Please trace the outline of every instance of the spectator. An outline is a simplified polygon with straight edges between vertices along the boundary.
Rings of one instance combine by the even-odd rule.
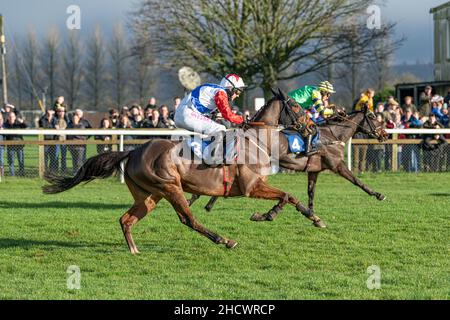
[[[175,113],[181,102],[181,98],[177,96],[173,99],[174,104],[173,109],[170,113],[169,116],[171,120],[174,120]]]
[[[85,129],[91,129],[93,128],[89,121],[84,117],[84,113],[81,109],[77,109],[76,108],[75,113],[79,118],[79,122],[83,125]]]
[[[444,104],[446,104],[448,109],[449,106],[450,108],[450,87],[448,90],[448,93],[444,99]]]
[[[155,97],[151,97],[149,100],[147,105],[146,108],[156,109],[157,107],[157,101]]]
[[[413,104],[413,98],[410,96],[406,96],[404,99],[404,103],[402,107],[402,112],[405,113],[407,109],[410,109],[413,113],[417,111],[417,107]]]
[[[173,129],[175,127],[175,123],[174,122],[170,117],[169,110],[168,106],[164,105],[163,104],[160,108],[160,117],[159,119],[160,127],[163,128]]]
[[[431,86],[430,86],[426,86],[425,90],[421,93],[420,98],[420,105],[419,112],[420,112],[422,116],[424,116],[428,115],[431,111],[432,88]]]
[[[120,115],[117,109],[112,108],[110,109],[109,110],[109,119],[111,124],[111,128],[117,128],[119,125],[119,119]]]
[[[367,164],[369,171],[371,167],[373,172],[381,172],[382,161],[384,157],[384,153],[385,147],[383,144],[378,144],[374,145],[369,145]],[[378,121],[382,123],[384,122],[383,113],[376,113],[377,121]],[[383,104],[383,108],[384,110],[384,106]]]
[[[14,105],[10,104],[5,104],[3,110],[2,109],[3,118],[6,119],[8,118],[10,112],[14,112],[16,116],[17,119],[21,119],[22,117],[21,113],[20,112]]]
[[[442,123],[441,119],[444,115],[442,111],[443,110],[443,106],[444,98],[440,96],[436,95],[431,99],[431,103],[432,107],[431,112],[436,115],[438,121]]]
[[[131,129],[132,127],[131,122],[127,116],[123,115],[121,115],[120,118],[120,124],[119,128],[122,129]],[[126,151],[130,151],[134,149],[133,145],[127,144],[124,146],[124,150]],[[133,136],[129,135],[124,135],[124,140],[133,140],[134,138]]]
[[[374,105],[373,98],[375,95],[375,90],[371,88],[368,88],[361,96],[358,102],[355,107],[355,111],[359,111],[363,110],[364,106],[367,106],[368,110],[371,110],[369,111],[374,112]]]
[[[11,176],[15,176],[15,166],[14,168],[15,155],[17,155],[19,166],[18,176],[24,176],[25,171],[24,168],[24,145],[12,145],[7,147],[7,155],[10,174]],[[17,118],[15,112],[9,112],[7,120],[4,126],[5,129],[24,129],[28,127],[21,118]],[[7,135],[5,140],[14,141],[23,141],[23,135]]]
[[[66,104],[65,103],[65,98],[62,96],[61,96],[57,98],[54,104],[54,108],[53,109],[55,112],[56,114],[57,109],[60,108],[64,108],[66,110],[68,109]]]
[[[4,145],[1,144],[3,142],[4,138],[4,136],[0,134],[0,178],[4,176]],[[0,111],[0,131],[4,129],[4,120],[3,115]]]
[[[58,162],[57,145],[44,145],[44,155],[45,171],[58,171]],[[40,118],[39,123],[39,128],[48,129],[56,129],[57,120],[55,116],[54,117],[55,112],[51,109],[47,109],[45,115]],[[44,135],[44,140],[49,141],[54,141],[56,136],[52,135]]]
[[[82,144],[78,145],[74,144],[69,146],[69,150],[71,154],[72,158],[73,166],[73,172],[74,174],[80,169],[83,164],[85,160],[86,150],[86,145]],[[85,124],[87,123],[82,121],[82,120],[77,112],[73,116],[71,122],[69,126],[70,129],[86,129]],[[86,141],[88,137],[84,135],[80,135],[76,136],[69,136],[69,140]]]
[[[120,115],[123,116],[121,115],[125,116],[129,116],[129,108],[127,106],[123,106],[120,111]]]
[[[132,128],[137,129],[142,128],[143,121],[143,117],[139,114],[138,114],[134,116],[132,122],[131,120]]]
[[[84,112],[80,109],[76,109],[75,114],[79,117],[79,121],[81,125],[82,124],[83,129],[92,129],[92,126],[88,120],[84,118]],[[84,151],[82,155],[82,163],[84,163],[87,159],[87,149],[85,145],[84,147]],[[86,137],[87,140],[90,137]]]
[[[64,130],[68,127],[69,123],[67,115],[66,115],[64,107],[58,107],[56,110],[56,114],[55,129],[60,130]],[[60,162],[60,168],[62,173],[66,173],[67,171],[67,145],[63,144],[56,146],[56,152],[61,155]],[[56,139],[63,143],[66,141],[66,135],[57,135]]]
[[[444,154],[443,150],[447,144],[446,140],[443,135],[436,134],[434,135],[424,135],[424,138],[422,142],[422,147],[424,151],[424,170],[427,172],[436,172],[442,170],[442,164],[444,160]],[[424,129],[440,129],[444,126],[438,122],[436,118],[435,114],[430,114],[428,119],[424,124]],[[438,143],[432,143],[434,139]]]
[[[404,146],[403,159],[404,157],[404,169],[408,172],[419,172],[421,169],[421,163],[420,146],[416,144],[408,144]],[[413,113],[411,109],[407,109],[405,114],[403,118],[403,124],[404,128],[418,129],[422,127],[422,122],[421,122],[418,110]],[[416,139],[420,136],[416,135],[408,134],[405,139]]]
[[[108,144],[98,144],[97,147],[97,153],[99,154],[108,152],[112,151],[112,145]],[[111,129],[112,127],[111,119],[109,118],[103,118],[101,121],[100,125],[100,129],[105,129],[103,130]],[[95,140],[99,140],[105,142],[110,142],[112,138],[112,136],[108,135],[97,135],[99,136],[95,136]],[[118,124],[119,126],[119,121]]]

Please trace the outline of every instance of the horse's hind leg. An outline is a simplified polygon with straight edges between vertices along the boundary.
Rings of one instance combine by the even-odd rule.
[[[314,214],[313,211],[307,208],[297,199],[291,195],[283,191],[276,188],[272,187],[265,182],[261,180],[255,184],[255,186],[250,194],[250,198],[254,198],[270,200],[279,200],[279,203],[271,209],[268,213],[264,214],[255,213],[251,218],[252,221],[272,221],[281,211],[286,204],[290,204],[294,206],[300,212],[306,217],[313,222],[316,227],[324,228],[326,227],[319,217]]]
[[[127,243],[128,247],[132,254],[138,254],[139,252],[132,237],[131,230],[134,225],[142,219],[150,212],[155,208],[161,197],[151,195],[146,199],[140,201],[136,201],[132,207],[121,217],[119,221]]]
[[[386,199],[384,195],[374,191],[353,175],[351,171],[349,170],[344,162],[341,162],[338,166],[336,170],[338,174],[346,179],[363,190],[368,194],[375,197],[379,200],[382,201]]]
[[[211,197],[206,206],[205,205],[205,210],[209,212],[211,212],[214,206],[218,199],[218,197]]]
[[[198,232],[212,241],[217,244],[225,244],[229,248],[234,248],[237,244],[235,241],[226,239],[202,226],[195,218],[192,214],[189,207],[188,202],[185,198],[181,188],[178,188],[181,190],[172,190],[167,193],[166,199],[171,203],[178,215],[181,222],[187,226]]]
[[[200,195],[198,195],[192,194],[190,201],[189,199],[188,202],[189,206],[192,206],[200,197]]]
[[[318,176],[318,172],[308,172],[308,193],[309,201],[308,206],[311,211],[314,211],[314,200],[316,185]]]

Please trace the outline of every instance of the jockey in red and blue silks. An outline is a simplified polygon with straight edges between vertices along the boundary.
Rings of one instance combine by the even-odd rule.
[[[242,78],[234,74],[230,74],[223,78],[219,85],[211,84],[205,84],[196,88],[183,99],[176,111],[174,119],[177,127],[214,137],[214,143],[207,146],[203,153],[201,150],[193,151],[198,155],[202,153],[202,158],[210,161],[215,164],[226,162],[228,160],[226,153],[230,153],[233,148],[234,141],[226,141],[226,127],[214,121],[206,116],[218,108],[224,119],[236,124],[241,124],[245,121],[243,117],[234,113],[231,109],[230,102],[236,99],[242,93],[246,86]],[[223,146],[222,151],[222,156],[217,155],[214,148],[221,142]],[[212,156],[213,152],[216,155]]]
[[[206,116],[218,108],[224,119],[236,124],[241,124],[244,120],[242,116],[234,114],[230,106],[230,101],[236,100],[246,87],[244,82],[238,75],[230,74],[223,78],[219,85],[211,84],[203,84],[195,89],[183,99],[175,114],[174,119],[177,127],[208,135],[212,135],[221,132],[226,131],[226,127],[215,122]]]

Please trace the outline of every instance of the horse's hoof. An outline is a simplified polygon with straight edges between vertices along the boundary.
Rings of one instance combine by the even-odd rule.
[[[266,221],[266,217],[262,214],[258,213],[254,213],[251,217],[250,220],[253,221],[258,221],[256,222],[262,221]]]
[[[386,196],[382,194],[378,194],[377,196],[377,200],[382,201],[386,200]]]
[[[237,246],[237,242],[233,240],[228,240],[228,241],[226,245],[227,248],[229,249],[233,249]]]
[[[211,212],[212,211],[212,207],[208,206],[205,206],[205,210],[208,212]]]
[[[326,228],[326,227],[325,223],[320,220],[318,221],[314,221],[313,224],[315,227],[320,228]]]

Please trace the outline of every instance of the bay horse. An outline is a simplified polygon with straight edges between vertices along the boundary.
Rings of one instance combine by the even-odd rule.
[[[377,121],[375,116],[366,108],[359,112],[355,112],[346,116],[336,115],[332,120],[328,120],[326,124],[318,127],[320,134],[321,147],[318,153],[309,157],[299,157],[289,152],[289,148],[288,141],[284,133],[280,132],[279,137],[280,146],[279,155],[279,166],[284,169],[308,173],[308,194],[309,200],[308,207],[314,214],[314,200],[316,185],[319,173],[326,170],[330,170],[346,179],[380,201],[387,199],[383,194],[374,191],[353,175],[344,161],[345,145],[348,140],[353,137],[355,133],[362,132],[376,139],[381,143],[387,140],[388,135],[383,128],[381,123]],[[252,121],[262,122],[269,126],[276,127],[280,125],[287,126],[294,124],[295,120],[293,116],[280,118],[280,122],[273,122],[274,116],[286,108],[293,107],[294,103],[287,98],[280,89],[278,93],[272,92],[284,103],[267,105],[254,116]],[[254,221],[272,221],[279,212],[272,211],[265,214],[254,214],[250,219]],[[218,197],[212,197],[204,209],[211,211]],[[199,197],[194,194],[190,201],[191,206]]]
[[[192,213],[184,192],[199,195],[236,197],[241,196],[270,200],[277,200],[279,202],[268,212],[272,214],[280,212],[286,204],[292,205],[307,218],[312,221],[313,225],[320,228],[324,227],[323,222],[297,199],[289,193],[273,187],[267,183],[267,170],[271,170],[270,155],[271,145],[257,147],[266,152],[260,157],[266,157],[268,161],[259,161],[255,164],[232,164],[221,167],[210,167],[192,162],[178,161],[182,160],[178,148],[184,142],[157,139],[152,140],[132,151],[120,152],[110,152],[98,155],[88,159],[73,177],[64,177],[49,173],[44,176],[49,185],[43,186],[43,192],[47,194],[54,194],[66,191],[83,182],[89,182],[95,179],[103,179],[111,176],[120,169],[121,162],[126,161],[124,172],[125,182],[134,199],[134,203],[124,214],[119,221],[129,249],[132,254],[140,253],[131,234],[132,227],[153,210],[161,199],[166,199],[172,206],[176,212],[181,222],[217,244],[222,244],[231,249],[235,247],[238,242],[223,237],[207,229],[198,222]],[[272,120],[266,116],[260,120],[276,123],[280,116],[282,102],[279,97],[274,97],[268,104],[268,110],[278,110],[278,112],[271,111]],[[232,182],[228,189],[224,191],[224,183],[225,169],[227,169]],[[245,151],[249,150],[250,140],[246,138]],[[265,128],[256,126],[255,130],[259,131]]]

